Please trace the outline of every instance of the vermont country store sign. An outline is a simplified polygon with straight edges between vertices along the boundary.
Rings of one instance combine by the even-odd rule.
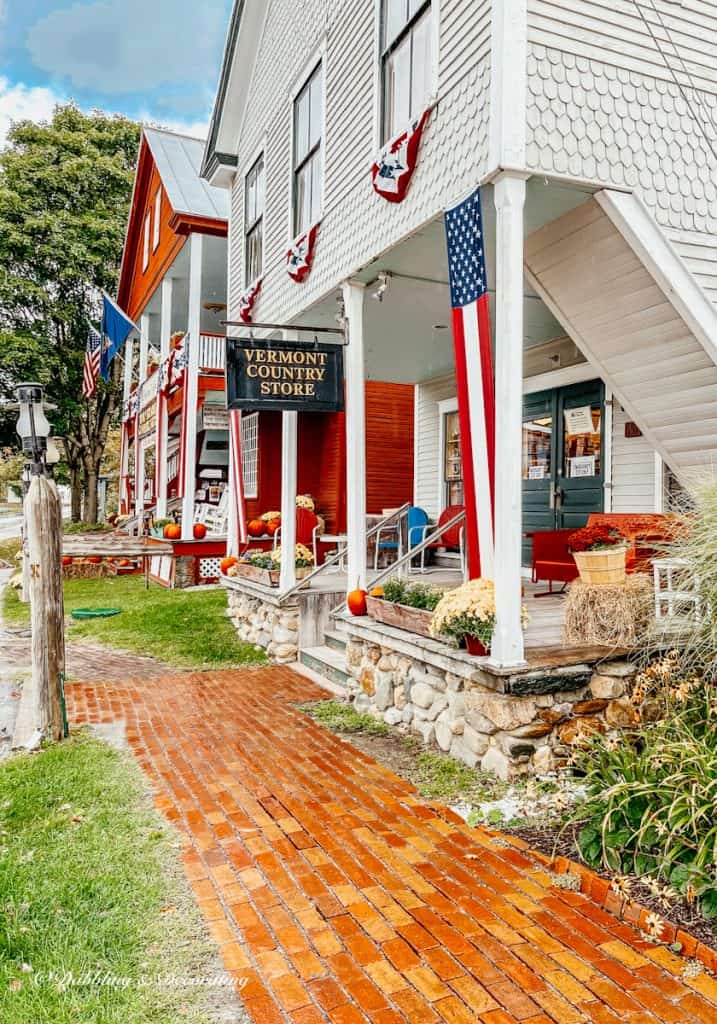
[[[343,346],[336,344],[318,344],[238,338],[227,338],[227,398],[229,409],[270,409],[290,411],[342,411],[344,407],[343,366]]]

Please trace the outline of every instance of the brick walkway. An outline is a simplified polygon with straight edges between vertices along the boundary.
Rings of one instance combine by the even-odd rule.
[[[185,868],[229,970],[235,973],[247,1008],[256,1023],[419,1024],[441,1020],[450,1024],[572,1024],[576,1022],[647,1024],[713,1024],[717,1019],[717,981],[708,976],[684,977],[685,961],[641,939],[638,933],[575,893],[552,887],[550,878],[529,856],[461,823],[447,810],[420,801],[412,787],[293,708],[292,703],[324,695],[290,669],[270,668],[237,672],[191,674],[126,684],[73,684],[68,687],[71,716],[78,722],[126,719],[128,739],[141,765],[157,787],[157,805],[187,836]]]

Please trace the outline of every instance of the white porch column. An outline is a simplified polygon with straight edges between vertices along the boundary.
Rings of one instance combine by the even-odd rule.
[[[203,244],[203,236],[195,232],[188,237],[190,264],[189,272],[187,333],[189,340],[189,360],[186,376],[187,395],[185,404],[187,412],[186,423],[181,424],[186,437],[185,448],[186,456],[184,470],[184,492],[182,508],[182,540],[191,540],[193,536],[196,479],[197,431],[197,416],[201,311],[201,291]]]
[[[122,513],[127,491],[127,481],[129,465],[129,446],[128,423],[124,418],[126,406],[130,396],[133,372],[134,350],[134,332],[130,332],[125,345],[125,356],[123,390],[121,437],[121,453],[119,477],[118,513]],[[125,509],[129,513],[129,506]]]
[[[348,590],[366,586],[366,551],[367,547],[366,512],[366,449],[365,426],[365,384],[363,306],[365,287],[361,282],[350,281],[343,284],[343,298],[346,316],[348,320],[348,344],[345,350],[346,402],[346,460],[347,556]]]
[[[140,521],[144,512],[145,471],[143,446],[139,438],[138,429],[135,433],[135,512]],[[139,404],[137,420],[138,425],[142,402],[142,387],[146,379],[147,375],[149,340],[149,317],[146,313],[140,317],[140,336],[138,382],[138,394]]]
[[[157,401],[158,431],[160,439],[160,446],[156,454],[156,470],[157,518],[167,518],[167,492],[168,482],[167,475],[168,439],[167,432],[168,422],[166,401],[162,400],[158,390]],[[162,282],[161,289],[160,344],[160,363],[164,362],[169,354],[171,327],[173,280],[166,277]]]
[[[496,431],[495,532],[495,580],[496,622],[492,646],[492,660],[501,665],[516,665],[525,661],[521,617],[522,469],[523,317],[524,289],[523,285],[525,174],[504,173],[494,180],[494,197],[497,214],[496,230]]]
[[[282,414],[282,478],[281,501],[281,545],[280,590],[284,592],[292,588],[296,584],[295,563],[297,475],[297,458],[298,412],[285,410]]]

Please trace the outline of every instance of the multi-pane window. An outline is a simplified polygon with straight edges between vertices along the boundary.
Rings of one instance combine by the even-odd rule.
[[[248,287],[261,276],[263,263],[263,226],[264,204],[264,159],[262,154],[257,160],[245,178],[245,212],[244,216],[245,234],[245,283]]]
[[[150,245],[151,221],[151,212],[148,211],[145,218],[143,232],[143,255],[142,268],[144,272],[147,268],[149,263]]]
[[[294,101],[293,203],[293,230],[295,236],[301,235],[319,220],[321,208],[322,176],[323,87],[322,65],[319,63]]]
[[[383,91],[383,135],[386,140],[408,127],[411,121],[425,108],[432,92],[433,32],[431,0],[383,0],[382,47]]]
[[[161,188],[158,188],[155,195],[153,219],[153,230],[152,247],[153,251],[157,249],[160,239],[161,211]]]
[[[241,441],[242,471],[244,490],[244,496],[249,499],[254,499],[258,497],[258,458],[259,436],[259,413],[251,413],[241,415]]]

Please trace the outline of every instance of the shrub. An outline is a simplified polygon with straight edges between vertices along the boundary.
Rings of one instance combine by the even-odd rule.
[[[432,611],[436,608],[444,593],[431,585],[420,583],[411,584],[395,577],[383,585],[383,600],[398,603],[413,608]]]

